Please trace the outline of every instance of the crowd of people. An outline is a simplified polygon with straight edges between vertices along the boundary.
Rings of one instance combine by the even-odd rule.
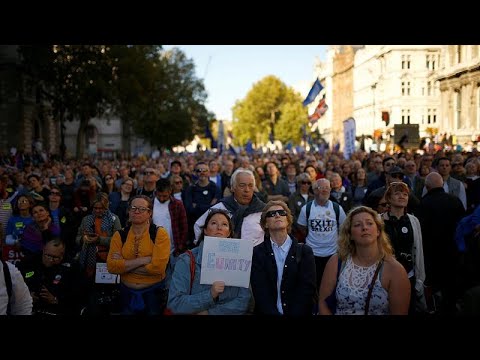
[[[4,277],[0,275],[0,313],[49,315],[80,314],[141,314],[145,315],[180,314],[271,314],[293,316],[320,314],[409,314],[464,314],[478,312],[480,274],[476,265],[480,240],[480,155],[476,152],[437,152],[367,153],[359,150],[346,160],[340,152],[244,154],[206,152],[124,160],[65,160],[0,155],[0,236]],[[249,288],[242,288],[216,281],[209,285],[200,283],[204,236],[243,239],[254,245]],[[460,222],[469,222],[462,232],[458,230]]]

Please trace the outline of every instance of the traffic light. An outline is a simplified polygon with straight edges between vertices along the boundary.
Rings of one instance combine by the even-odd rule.
[[[385,111],[382,111],[382,121],[384,121],[386,126],[390,125],[389,124],[390,119],[389,116],[389,112]]]

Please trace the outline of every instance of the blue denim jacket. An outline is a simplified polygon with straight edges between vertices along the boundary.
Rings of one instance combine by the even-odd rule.
[[[174,314],[194,314],[208,309],[208,315],[241,315],[246,313],[251,296],[251,290],[246,288],[230,286],[225,286],[224,292],[220,294],[217,301],[214,301],[210,291],[212,285],[200,284],[201,262],[203,247],[203,241],[200,246],[191,250],[194,255],[196,263],[195,277],[193,283],[191,295],[190,292],[190,258],[188,254],[183,254],[178,257],[176,262],[169,289],[169,294],[167,307],[171,309]]]

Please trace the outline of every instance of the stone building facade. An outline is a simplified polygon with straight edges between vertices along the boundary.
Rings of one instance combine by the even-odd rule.
[[[27,153],[32,153],[34,146],[39,150],[57,154],[59,150],[59,127],[54,121],[49,106],[39,98],[34,86],[28,82],[21,72],[21,64],[17,45],[1,45],[0,50],[0,152],[7,153],[12,146]]]
[[[456,142],[462,145],[471,141],[477,141],[480,137],[480,45],[447,45],[443,47],[442,62],[442,69],[437,79],[440,85],[441,100],[440,123],[440,128],[445,132],[456,137]]]
[[[353,96],[354,100],[354,116],[357,126],[357,135],[373,135],[374,131],[384,136],[391,133],[395,124],[419,124],[420,136],[428,136],[429,128],[438,128],[440,106],[439,85],[436,80],[441,64],[441,45],[368,45],[363,49],[358,51],[355,56]],[[383,120],[382,113],[388,113],[388,122]]]

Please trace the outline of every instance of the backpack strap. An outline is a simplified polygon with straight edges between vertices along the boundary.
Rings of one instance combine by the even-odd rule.
[[[155,243],[156,237],[158,230],[160,226],[158,226],[152,222],[151,224],[150,222],[149,232],[150,238],[153,243],[154,245]]]
[[[193,283],[195,276],[195,271],[196,265],[195,258],[191,250],[186,250],[185,252],[189,255],[190,259],[190,273],[191,277],[190,280],[190,293],[191,295],[193,284]]]
[[[332,202],[336,217],[337,229],[337,234],[341,233],[340,232],[339,216],[340,212],[340,206],[337,202],[333,201]]]
[[[6,287],[8,298],[7,312],[5,313],[10,316],[11,310],[11,305],[10,301],[12,296],[12,281],[10,271],[9,269],[6,261],[2,261],[4,275]]]
[[[311,210],[312,204],[314,200],[310,200],[306,205],[306,220],[307,224],[306,229],[306,234],[305,239],[308,235],[309,228],[309,224],[308,222]]]
[[[131,226],[127,224],[127,226],[119,230],[120,238],[121,236],[122,245],[126,243],[128,233],[130,230]],[[155,244],[156,235],[159,227],[153,223],[150,223],[149,232],[150,237],[151,241]]]

